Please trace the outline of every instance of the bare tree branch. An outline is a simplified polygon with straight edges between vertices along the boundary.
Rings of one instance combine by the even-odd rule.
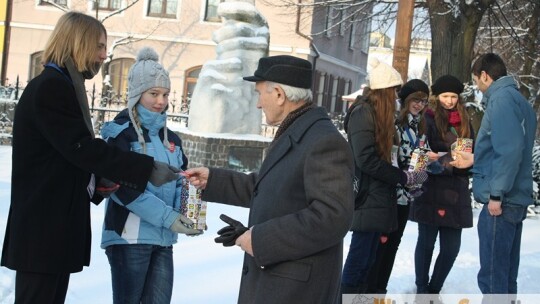
[[[42,0],[43,3],[46,3],[51,5],[63,11],[64,12],[68,12],[69,10],[70,9],[66,6],[63,6],[56,3],[52,1],[48,0]]]
[[[137,3],[140,0],[135,0],[131,2],[129,2],[126,6],[126,7],[113,11],[105,16],[99,21],[102,22],[102,23],[109,18],[116,15],[121,13],[128,9]]]

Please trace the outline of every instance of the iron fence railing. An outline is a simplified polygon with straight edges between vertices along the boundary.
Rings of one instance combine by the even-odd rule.
[[[118,95],[110,91],[103,94],[96,91],[95,86],[88,92],[89,102],[89,106],[93,121],[96,134],[98,134],[104,122],[113,120],[116,115],[126,107],[127,101],[125,95]],[[17,81],[16,86],[0,86],[0,144],[5,145],[11,144],[12,132],[15,109],[18,99],[22,93],[23,89]],[[178,124],[181,127],[188,127],[189,108],[190,100],[189,96],[183,96],[180,98],[176,98],[176,93],[174,90],[170,97],[168,113],[168,125]],[[277,127],[267,125],[263,123],[261,126],[261,135],[267,137],[274,137]]]

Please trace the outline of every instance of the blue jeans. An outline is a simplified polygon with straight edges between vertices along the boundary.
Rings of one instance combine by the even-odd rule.
[[[350,291],[354,288],[354,292],[346,292],[349,293],[366,293],[368,273],[375,260],[379,239],[381,234],[377,232],[359,232],[353,231],[349,250],[343,270],[342,281],[342,290]]]
[[[415,252],[415,273],[416,277],[415,281],[418,294],[435,293],[439,293],[443,286],[444,282],[452,268],[456,258],[460,250],[462,228],[455,228],[435,226],[426,224],[418,223],[418,237]],[[429,273],[431,263],[436,240],[439,234],[439,244],[440,250],[433,268],[433,272],[430,280]]]
[[[483,294],[517,294],[517,280],[520,257],[520,250],[523,221],[526,216],[527,209],[525,206],[505,205],[502,206],[502,215],[498,216],[490,216],[488,209],[488,205],[484,204],[483,208],[479,216],[478,223],[479,248],[480,260],[480,269],[477,277],[479,288]]]
[[[171,302],[174,270],[173,267],[172,246],[164,247],[155,245],[139,244],[132,244],[128,245],[114,245],[106,247],[106,253],[111,267],[113,298],[113,303],[120,304],[130,304],[149,303],[158,304]]]

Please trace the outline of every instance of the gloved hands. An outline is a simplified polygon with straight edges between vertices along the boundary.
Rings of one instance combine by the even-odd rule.
[[[422,195],[425,191],[426,190],[424,186],[419,186],[421,187],[415,187],[408,190],[408,193],[411,198],[411,199],[415,200],[414,199]]]
[[[164,184],[178,179],[180,170],[163,162],[158,161],[154,161],[153,169],[150,176],[149,181],[151,183],[155,186],[158,187]]]
[[[217,232],[220,236],[214,239],[216,243],[222,243],[226,247],[234,246],[236,239],[249,229],[240,222],[235,220],[227,216],[228,215],[221,214],[220,219],[230,225],[221,229]]]
[[[406,175],[407,179],[405,186],[405,187],[409,188],[416,187],[423,184],[427,179],[428,175],[426,171],[404,171]]]
[[[101,196],[104,198],[107,198],[115,192],[121,186],[105,178],[100,178],[98,185],[96,187],[96,192]]]
[[[180,213],[173,223],[173,224],[168,228],[174,232],[188,235],[189,236],[194,236],[202,234],[204,232],[201,230],[191,228],[193,224],[194,224],[192,220],[181,214]]]

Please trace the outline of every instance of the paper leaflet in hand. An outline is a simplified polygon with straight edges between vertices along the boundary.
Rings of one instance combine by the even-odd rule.
[[[429,157],[426,149],[417,148],[412,152],[408,170],[408,171],[412,172],[425,171],[427,168],[429,160]],[[422,184],[417,184],[415,185],[411,185],[408,189],[409,193],[419,190],[422,186]],[[414,195],[411,195],[410,200],[413,200]]]
[[[182,182],[180,204],[180,213],[195,222],[191,228],[196,229],[204,230],[206,227],[206,220],[207,202],[201,199],[201,190],[190,184],[187,179],[183,178]]]
[[[451,147],[451,151],[453,152],[458,151],[468,152],[472,152],[473,144],[473,140],[469,138],[457,138],[456,142],[452,143]],[[452,157],[455,161],[456,157],[455,153],[452,153]]]
[[[408,171],[422,171],[426,170],[429,160],[427,153],[424,149],[421,149],[417,148],[412,152],[410,161]]]

